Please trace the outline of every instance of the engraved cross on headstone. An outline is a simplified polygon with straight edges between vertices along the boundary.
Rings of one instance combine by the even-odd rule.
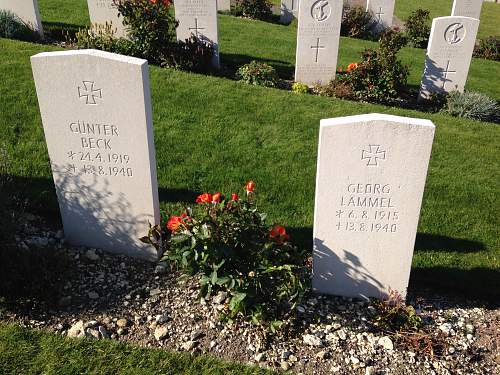
[[[386,151],[382,151],[380,145],[369,145],[369,150],[362,150],[362,160],[368,159],[367,167],[368,166],[378,166],[378,160],[385,160],[386,158]]]
[[[206,28],[199,27],[198,24],[198,20],[199,19],[195,18],[195,27],[190,27],[189,29],[190,31],[195,30],[195,34],[196,38],[199,38],[199,35],[198,30],[203,30]],[[202,33],[199,34],[203,35]]]
[[[102,99],[102,90],[100,89],[94,89],[95,82],[91,81],[83,81],[83,88],[80,86],[78,86],[78,90],[79,98],[85,97],[86,99],[86,104],[89,105],[97,105],[96,98]]]
[[[443,71],[444,77],[443,75],[443,80],[442,89],[444,89],[448,78],[448,74],[456,74],[456,71],[450,70],[450,60],[447,61],[447,65],[446,67]]]
[[[319,50],[325,48],[325,46],[320,46],[320,38],[317,38],[317,42],[315,46],[311,46],[311,49],[315,49],[316,51],[315,56],[315,60],[316,64],[318,62],[318,58]]]
[[[382,12],[382,6],[381,8],[380,6],[379,11],[380,12],[376,13],[377,17],[379,23],[381,23],[381,16],[385,14],[385,13]]]

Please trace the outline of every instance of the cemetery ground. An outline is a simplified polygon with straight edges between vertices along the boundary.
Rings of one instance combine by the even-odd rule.
[[[2,103],[0,122],[4,127],[1,147],[8,156],[11,194],[22,201],[22,226],[16,229],[17,237],[27,246],[49,245],[40,251],[50,263],[54,248],[59,259],[52,263],[55,289],[0,311],[0,368],[4,373],[27,372],[43,368],[49,373],[140,370],[173,373],[262,373],[257,369],[244,368],[197,355],[194,360],[186,355],[137,348],[112,341],[70,341],[58,335],[19,328],[11,323],[78,336],[88,327],[91,337],[107,337],[130,343],[197,353],[210,353],[225,359],[290,369],[299,373],[372,373],[386,369],[391,373],[493,373],[498,365],[499,323],[499,192],[498,125],[376,105],[292,93],[281,90],[247,86],[223,77],[207,76],[150,67],[160,201],[164,215],[178,212],[204,191],[236,191],[250,178],[257,182],[259,206],[272,220],[288,226],[294,242],[304,249],[311,249],[314,185],[319,119],[375,112],[431,119],[437,127],[421,215],[411,276],[409,302],[416,306],[428,322],[436,348],[432,357],[427,350],[417,351],[404,337],[373,329],[374,305],[308,294],[297,310],[298,319],[282,336],[264,335],[263,331],[250,323],[223,324],[216,318],[224,297],[201,301],[194,281],[179,281],[175,274],[156,269],[146,262],[84,249],[67,248],[61,241],[58,211],[29,60],[30,55],[60,48],[1,39],[0,90]],[[230,71],[253,59],[271,63],[283,78],[292,79],[295,47],[295,27],[220,16],[221,63]],[[85,1],[39,0],[46,30],[55,32],[63,27],[77,28],[88,24]],[[473,58],[467,88],[500,99],[500,63]],[[339,64],[343,66],[359,59],[359,53],[373,42],[341,38]],[[400,57],[411,67],[410,83],[418,85],[423,67],[424,50],[405,48]],[[437,0],[428,8],[439,13]]]

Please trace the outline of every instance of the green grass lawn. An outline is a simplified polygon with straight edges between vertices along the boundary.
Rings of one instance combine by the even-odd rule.
[[[94,341],[87,339],[70,340],[57,335],[34,330],[30,330],[12,325],[0,324],[0,373],[4,375],[27,374],[55,374],[141,374],[228,375],[270,375],[274,372],[238,364],[227,363],[208,356],[192,356],[182,353],[174,353],[163,350],[141,348],[108,340]]]

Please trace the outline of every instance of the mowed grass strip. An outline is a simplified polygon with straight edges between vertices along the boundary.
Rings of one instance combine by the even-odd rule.
[[[424,286],[474,297],[483,296],[493,301],[498,300],[499,262],[499,162],[498,125],[381,106],[306,95],[298,95],[280,90],[251,86],[226,79],[151,67],[151,76],[156,150],[161,203],[164,214],[178,214],[185,204],[192,203],[196,194],[206,191],[230,193],[241,188],[246,180],[253,179],[257,184],[257,195],[260,208],[269,214],[269,221],[284,224],[292,230],[292,238],[301,246],[311,250],[317,146],[320,119],[374,112],[432,119],[437,128],[422,210],[412,273],[412,288],[417,291]],[[29,60],[30,56],[38,52],[56,49],[51,47],[0,39],[3,58],[0,65],[2,104],[0,119],[3,129],[3,144],[11,158],[11,172],[15,177],[15,189],[22,197],[29,198],[32,209],[57,219],[58,211]]]
[[[224,362],[213,357],[204,355],[194,356],[184,353],[178,353],[157,349],[143,348],[110,340],[70,339],[42,331],[23,328],[9,324],[0,324],[0,373],[4,375],[25,374],[160,374],[180,375],[271,375],[273,372],[241,364]]]

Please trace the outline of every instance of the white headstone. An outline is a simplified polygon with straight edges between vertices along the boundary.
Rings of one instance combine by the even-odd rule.
[[[218,11],[230,11],[230,0],[217,0],[217,7]]]
[[[286,24],[290,23],[293,19],[298,17],[299,4],[300,0],[281,0],[280,13],[280,23]]]
[[[87,0],[89,10],[90,20],[93,25],[101,25],[110,24],[115,32],[115,37],[125,37],[127,36],[123,22],[123,17],[119,13],[116,7],[113,3],[113,0]]]
[[[326,84],[335,77],[340,34],[343,0],[301,0],[299,6],[299,15],[297,37],[296,64],[295,69],[295,81],[311,85],[318,83],[321,84]]]
[[[158,225],[160,220],[152,123],[152,115],[147,61],[96,50],[69,51],[44,53],[32,56],[31,61],[41,115],[66,239],[70,244],[99,248],[154,260],[156,256],[155,250],[137,240],[148,232],[148,222]]]
[[[451,16],[458,16],[469,17],[473,18],[480,19],[483,0],[454,0]]]
[[[381,30],[392,26],[395,3],[395,0],[367,0],[367,6],[366,10],[372,14],[376,29]]]
[[[43,38],[43,30],[39,10],[38,4],[37,0],[0,0],[0,9],[6,10],[11,12],[15,14],[26,24],[35,31]]]
[[[317,173],[314,227],[313,288],[321,293],[354,297],[385,297],[391,288],[405,296],[409,278],[420,210],[435,128],[431,121],[380,114],[361,115],[321,120]]]
[[[433,20],[432,27],[426,57],[419,98],[422,99],[429,99],[431,93],[443,93],[456,90],[463,91],[467,78],[476,39],[479,24],[479,20],[466,17],[440,17]]]
[[[174,6],[175,10],[175,17],[179,22],[177,29],[177,39],[183,41],[188,39],[194,35],[200,40],[211,43],[214,49],[213,65],[219,68],[218,23],[216,2],[211,0],[175,0]]]

